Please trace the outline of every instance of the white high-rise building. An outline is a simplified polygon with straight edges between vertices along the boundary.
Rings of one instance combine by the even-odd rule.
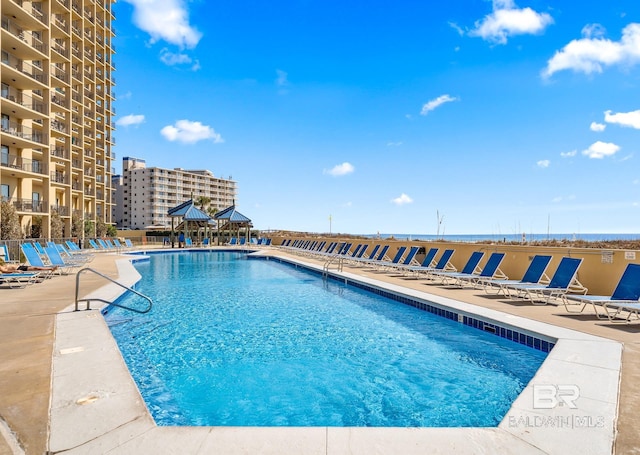
[[[237,183],[230,178],[226,179],[215,177],[213,173],[207,170],[200,170],[166,169],[155,167],[146,167],[146,160],[130,157],[123,157],[123,173],[121,179],[121,186],[115,185],[117,206],[122,202],[121,207],[116,207],[114,215],[117,227],[125,229],[144,229],[153,226],[171,227],[171,220],[167,215],[168,210],[190,199],[197,201],[200,197],[209,198],[208,208],[220,210],[234,204],[237,192]],[[119,175],[113,178],[120,180]]]

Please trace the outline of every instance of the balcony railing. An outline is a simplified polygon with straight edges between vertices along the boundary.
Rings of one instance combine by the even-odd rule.
[[[69,216],[70,212],[70,210],[68,206],[54,205],[50,205],[51,212],[56,212],[61,216]]]
[[[47,24],[46,18],[42,10],[42,2],[36,2],[20,0],[12,0],[12,2],[23,8],[25,11],[45,25]]]
[[[32,33],[29,33],[23,29],[22,29],[20,25],[7,17],[2,17],[1,23],[1,27],[22,41],[28,44],[35,49],[39,51],[44,53],[45,49],[44,44],[38,39],[34,37]]]
[[[68,150],[62,147],[58,147],[52,146],[50,150],[51,155],[57,157],[65,159],[69,159],[69,154]]]
[[[53,14],[52,17],[52,22],[59,28],[67,33],[69,32],[69,27],[67,23],[62,16],[57,14]]]
[[[9,198],[8,202],[14,205],[14,206],[18,212],[29,212],[46,213],[45,209],[48,205],[46,201],[37,200],[33,199]]]
[[[68,131],[68,126],[64,123],[55,120],[51,122],[51,127],[53,130],[61,132],[66,134]]]
[[[42,69],[36,66],[22,60],[18,58],[13,55],[3,51],[2,54],[2,63],[9,66],[43,84],[47,84],[48,80],[47,76]]]
[[[51,172],[50,175],[51,182],[53,182],[63,184],[67,184],[69,183],[69,179],[64,173],[56,172]]]
[[[44,144],[46,139],[46,135],[42,131],[34,130],[30,128],[23,126],[14,122],[2,123],[1,128],[2,132],[18,137],[39,143]]]
[[[47,173],[46,165],[41,161],[31,159],[23,158],[20,156],[8,154],[2,154],[0,157],[0,164],[2,167],[6,167],[28,172],[38,173],[39,174],[46,175]]]
[[[2,89],[1,93],[2,97],[19,104],[27,108],[42,114],[47,114],[46,108],[47,106],[43,103],[33,99],[31,96],[23,94],[22,92],[10,86]]]
[[[69,81],[69,78],[65,71],[59,68],[52,64],[51,69],[51,74],[56,78],[66,83],[70,82]]]

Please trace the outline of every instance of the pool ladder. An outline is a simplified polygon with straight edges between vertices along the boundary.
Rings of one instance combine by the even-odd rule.
[[[123,284],[91,268],[83,268],[77,272],[76,277],[75,306],[75,311],[79,311],[79,302],[86,302],[86,310],[89,310],[92,301],[96,301],[121,308],[138,313],[143,314],[148,312],[151,310],[153,303],[149,297],[139,292],[134,289]],[[91,272],[119,286],[120,287],[137,295],[148,301],[148,306],[146,309],[142,310],[122,305],[99,298],[89,298],[79,299],[79,290],[80,276],[85,272]]]
[[[329,271],[332,264],[337,260],[337,262],[335,262],[337,272],[341,272],[343,271],[344,261],[344,256],[339,254],[331,257],[324,263],[323,268],[323,275],[327,275]]]

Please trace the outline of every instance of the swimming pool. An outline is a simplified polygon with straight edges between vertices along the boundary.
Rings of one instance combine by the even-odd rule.
[[[115,308],[105,316],[153,417],[159,425],[316,426],[496,426],[545,358],[543,353],[417,309],[275,261],[243,260],[245,256],[238,253],[182,253],[153,255],[150,261],[136,265],[143,277],[138,289],[155,299],[152,314],[138,316]]]

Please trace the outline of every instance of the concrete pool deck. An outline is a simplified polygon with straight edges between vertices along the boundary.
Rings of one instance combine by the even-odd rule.
[[[614,325],[598,321],[589,313],[569,317],[563,309],[554,306],[540,307],[487,295],[477,290],[453,290],[363,270],[345,268],[344,275],[419,296],[430,294],[429,299],[466,309],[470,303],[475,313],[493,317],[498,310],[507,320],[521,322],[556,333],[564,341],[556,346],[545,363],[554,364],[536,377],[542,384],[581,384],[577,410],[560,409],[556,415],[580,419],[580,428],[541,428],[538,418],[545,413],[532,414],[531,393],[523,392],[499,428],[437,428],[415,429],[376,428],[287,428],[155,427],[126,369],[115,343],[98,311],[72,312],[68,309],[73,300],[76,276],[57,277],[44,283],[18,290],[0,289],[0,392],[0,453],[43,453],[47,451],[77,453],[214,453],[218,452],[257,453],[352,453],[389,452],[472,453],[481,449],[506,453],[609,453],[615,436],[615,453],[639,453],[640,432],[635,423],[640,396],[640,360],[637,354],[639,325]],[[136,273],[115,255],[100,254],[90,266],[124,282],[136,281]],[[105,281],[88,274],[82,278],[82,295],[96,291]],[[119,291],[112,286],[100,289],[101,294],[116,295]],[[618,363],[622,355],[621,377],[616,367],[616,354]],[[272,254],[286,256],[285,252],[271,249]],[[320,262],[304,258],[305,262],[321,266]],[[563,327],[581,332],[563,331]],[[607,384],[616,384],[614,391]],[[621,378],[620,395],[617,385]]]

